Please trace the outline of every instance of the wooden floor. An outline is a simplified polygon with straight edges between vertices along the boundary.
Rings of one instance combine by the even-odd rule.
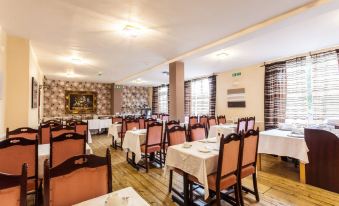
[[[320,205],[318,206],[334,205],[339,206],[339,194],[330,192],[304,184],[298,183],[298,169],[290,162],[282,162],[279,158],[266,155],[263,158],[262,163],[263,171],[258,171],[258,185],[260,193],[260,202],[257,203],[252,195],[247,194],[244,198],[246,205],[274,205],[279,206],[292,205],[309,206]],[[171,196],[168,192],[168,179],[163,174],[163,170],[158,168],[153,168],[146,174],[144,170],[136,171],[133,167],[126,163],[125,154],[123,151],[110,148],[112,159],[113,190],[118,190],[126,187],[131,186],[151,205],[176,205],[171,201]],[[91,146],[95,154],[104,156],[106,148],[110,146],[112,140],[105,135],[99,136],[93,136],[93,142]],[[174,188],[180,188],[181,184],[181,178],[177,176],[174,181]],[[243,184],[251,188],[252,183],[249,179],[245,179]],[[226,202],[222,205],[228,205]]]

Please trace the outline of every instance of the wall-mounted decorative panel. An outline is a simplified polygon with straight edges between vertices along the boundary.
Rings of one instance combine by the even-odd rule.
[[[246,107],[245,96],[245,88],[240,88],[236,89],[228,89],[227,91],[227,95],[228,107],[231,108],[242,108]]]
[[[139,113],[141,108],[149,107],[148,100],[148,88],[146,87],[127,86],[123,86],[122,93],[122,112],[125,113],[132,114]]]
[[[58,80],[52,80],[48,79],[44,82],[47,87],[44,88],[44,117],[53,117],[64,116],[66,112],[65,109],[65,90],[72,91],[88,91],[97,93],[97,110],[96,115],[109,115],[111,106],[111,84],[96,83],[90,82],[77,82]]]

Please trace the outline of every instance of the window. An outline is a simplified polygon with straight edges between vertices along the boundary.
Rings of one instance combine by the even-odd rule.
[[[205,79],[193,80],[192,79],[191,86],[191,115],[207,115],[209,114],[210,104],[210,86],[208,78],[203,78]]]
[[[163,113],[167,114],[168,112],[168,86],[162,86],[158,88],[158,105],[159,105],[158,109],[159,113]]]
[[[315,123],[319,123],[328,118],[339,117],[339,76],[338,57],[336,51],[331,51],[310,56],[293,59],[286,62],[286,82],[287,86],[286,91],[286,120],[297,120],[312,121]]]

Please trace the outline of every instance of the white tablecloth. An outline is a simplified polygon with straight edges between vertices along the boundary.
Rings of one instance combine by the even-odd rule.
[[[113,136],[115,140],[120,140],[119,133],[121,130],[122,124],[111,124],[108,130],[108,136],[111,135]]]
[[[50,144],[40,144],[42,145],[38,145],[38,172],[39,178],[43,178],[44,170],[44,161],[49,158],[50,154]],[[91,148],[87,143],[86,145],[86,154],[93,154],[93,152]]]
[[[218,152],[219,146],[216,142],[216,138],[211,138],[210,141],[215,141],[215,143],[205,143],[198,141],[192,142],[192,147],[188,148],[184,148],[182,144],[172,146],[168,147],[165,166],[165,172],[173,168],[177,168],[197,178],[204,187],[205,193],[205,198],[207,198],[209,194],[207,176],[217,171],[219,151]],[[203,153],[198,150],[205,147],[207,147],[211,152]]]
[[[214,125],[210,127],[209,131],[208,138],[216,137],[218,133],[223,134],[225,135],[223,136],[225,136],[232,133],[236,132],[237,125],[235,124],[225,124],[223,125]]]
[[[133,152],[135,155],[135,160],[137,164],[141,159],[142,158],[141,154],[141,150],[140,145],[145,143],[146,139],[146,129],[142,129],[138,130],[130,130],[125,133],[124,142],[123,140],[122,148],[127,152]]]
[[[258,153],[271,154],[281,156],[286,156],[298,159],[305,164],[309,163],[308,156],[307,154],[309,150],[306,144],[304,137],[299,137],[291,136],[291,131],[286,131],[275,129],[265,131],[261,132],[260,131],[260,135],[258,149]]]
[[[88,124],[89,131],[90,130],[97,130],[101,131],[102,129],[109,128],[109,127],[112,123],[112,119],[89,119],[91,120],[87,120]]]
[[[75,206],[105,206],[105,202],[110,195],[115,194],[122,198],[125,197],[129,197],[128,200],[128,204],[125,205],[128,206],[149,206],[149,205],[132,187],[128,187],[117,191],[112,192],[112,193],[101,196],[81,203],[76,204]]]

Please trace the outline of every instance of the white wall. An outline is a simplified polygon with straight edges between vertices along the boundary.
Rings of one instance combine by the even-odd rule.
[[[39,124],[39,115],[38,108],[32,108],[31,102],[32,94],[32,78],[33,76],[35,80],[38,81],[38,84],[41,85],[43,80],[43,76],[36,56],[34,51],[31,46],[30,48],[30,52],[29,69],[29,88],[28,86],[29,92],[29,104],[27,105],[28,107],[28,127],[36,128]],[[40,110],[41,112],[44,110]]]
[[[6,89],[5,88],[5,80],[6,72],[5,74],[6,68],[6,34],[2,29],[0,26],[0,139],[5,136],[5,93]]]
[[[221,115],[221,114],[226,115],[226,118],[233,120],[241,117],[254,116],[256,117],[257,126],[259,126],[261,131],[264,127],[264,74],[265,76],[264,68],[258,65],[254,65],[249,67],[237,69],[230,71],[218,74],[217,78],[216,107],[216,114]],[[245,88],[245,94],[246,108],[227,108],[227,90],[236,88]],[[232,77],[232,73],[241,72],[241,77]]]

